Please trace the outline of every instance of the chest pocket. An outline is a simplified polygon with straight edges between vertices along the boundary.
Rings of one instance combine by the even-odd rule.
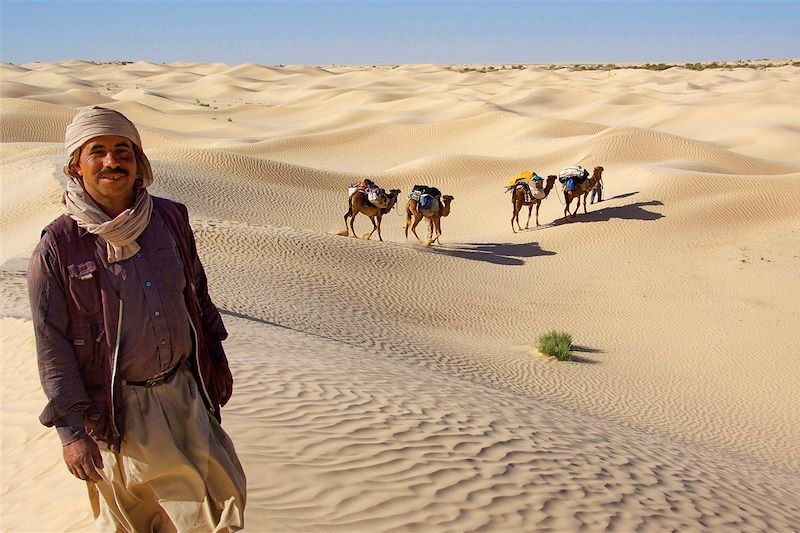
[[[68,265],[69,279],[69,293],[77,308],[82,314],[93,314],[99,312],[101,308],[101,303],[100,286],[98,276],[99,272],[96,263],[90,260],[82,263],[72,264]]]
[[[168,290],[183,292],[186,283],[184,273],[182,262],[177,248],[157,249],[154,254],[157,262],[157,269],[162,279],[163,286]]]

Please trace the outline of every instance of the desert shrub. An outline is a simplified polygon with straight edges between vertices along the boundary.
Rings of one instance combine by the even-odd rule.
[[[571,357],[570,353],[572,344],[572,338],[570,334],[562,331],[551,330],[541,335],[538,340],[537,347],[538,351],[543,354],[549,356],[554,357],[561,361],[568,361]]]
[[[658,71],[666,70],[672,67],[674,65],[668,65],[664,63],[660,63],[656,64],[646,63],[642,68],[644,69]]]

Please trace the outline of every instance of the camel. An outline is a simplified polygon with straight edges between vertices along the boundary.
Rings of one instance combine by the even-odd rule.
[[[569,214],[569,209],[572,199],[577,198],[577,205],[571,217],[575,217],[581,204],[581,197],[583,197],[584,214],[587,214],[586,204],[587,204],[586,200],[589,193],[596,183],[601,179],[603,170],[604,170],[602,166],[596,166],[591,177],[585,182],[583,188],[572,191],[563,190],[565,202],[564,218],[566,221],[570,213]]]
[[[536,207],[536,226],[539,226],[538,214],[541,201],[548,196],[558,176],[550,175],[547,178],[544,190],[545,197],[541,199],[534,198],[530,201],[525,201],[526,192],[523,187],[514,187],[512,195],[513,212],[511,220],[512,230],[515,234],[514,224],[515,220],[520,231],[522,231],[519,221],[519,213],[524,205],[529,206],[529,212],[526,224],[526,231],[528,228],[534,204]]]
[[[439,241],[441,234],[441,217],[445,217],[449,215],[450,211],[450,204],[454,198],[452,195],[444,195],[440,198],[438,211],[430,215],[425,215],[418,210],[418,201],[414,199],[409,199],[406,208],[405,238],[408,238],[408,233],[409,227],[417,239],[421,241],[415,230],[420,221],[424,218],[428,221],[429,228],[427,245]],[[434,239],[434,232],[436,232],[436,236]]]
[[[349,207],[348,212],[344,214],[345,230],[338,234],[344,236],[349,236],[351,231],[354,238],[356,235],[353,224],[356,215],[362,213],[369,218],[373,225],[373,230],[361,237],[364,239],[370,239],[373,233],[377,230],[380,242],[382,238],[380,229],[382,216],[390,211],[396,203],[398,196],[401,191],[398,189],[392,189],[387,193],[381,189],[386,201],[386,207],[379,208],[368,201],[366,191],[358,190],[351,195],[349,199]],[[348,218],[350,218],[349,225],[349,232],[348,229]]]

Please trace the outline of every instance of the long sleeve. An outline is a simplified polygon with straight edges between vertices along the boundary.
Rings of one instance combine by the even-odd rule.
[[[48,235],[45,235],[33,253],[27,270],[27,279],[37,352],[38,366],[42,387],[49,402],[40,416],[40,422],[49,427],[56,426],[63,445],[67,444],[84,434],[82,413],[91,404],[75,356],[72,343],[67,336],[68,316],[68,307],[61,279],[57,272],[57,253]]]
[[[218,309],[211,299],[208,290],[208,284],[205,272],[197,251],[195,238],[188,221],[188,212],[186,212],[186,222],[193,265],[193,282],[197,299],[199,303],[203,327],[205,334],[208,352],[216,367],[214,373],[216,388],[220,394],[219,398],[220,406],[224,406],[231,397],[233,390],[233,379],[222,343],[227,338],[228,334]]]
[[[195,250],[194,257],[194,271],[195,277],[194,281],[196,293],[200,304],[202,315],[202,320],[206,333],[209,337],[209,343],[220,343],[227,338],[228,334],[218,309],[212,301],[208,292],[208,284],[205,271],[199,258]]]
[[[191,255],[193,263],[193,283],[200,307],[202,320],[205,332],[208,337],[208,341],[210,345],[219,344],[226,339],[228,335],[218,309],[212,301],[208,292],[208,285],[207,278],[196,248],[196,242],[188,218],[188,212],[182,205],[182,211],[184,215],[188,239],[190,246],[189,252]]]

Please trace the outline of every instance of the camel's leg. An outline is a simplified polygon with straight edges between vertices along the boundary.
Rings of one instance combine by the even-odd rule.
[[[413,225],[411,226],[411,230],[414,235],[418,240],[419,241],[421,240],[416,232],[416,228],[420,222],[422,220],[423,216],[419,214],[416,214],[415,217]]]
[[[533,204],[530,204],[529,207],[529,212],[526,224],[526,230],[529,229],[529,224],[532,212],[533,206]]]
[[[566,221],[570,212],[569,209],[571,201],[571,199],[568,193],[566,192],[565,191],[564,196],[565,204],[564,217]]]
[[[406,217],[405,222],[404,233],[406,240],[408,237],[408,231],[412,223],[411,221],[412,215],[411,211],[407,207],[406,212]]]
[[[538,217],[540,204],[542,202],[537,202],[536,205],[536,219],[535,217],[536,222],[536,226],[538,227],[540,226]]]
[[[348,218],[352,216],[352,208],[348,210],[348,211],[344,216],[345,229],[344,232],[340,232],[339,235],[345,236],[349,236],[348,222]]]
[[[428,224],[428,233],[426,243],[427,247],[434,243],[434,217],[426,217]]]
[[[378,229],[377,228],[374,215],[369,217],[373,225],[373,230],[362,237],[364,239],[369,240],[374,232]]]
[[[579,196],[576,197],[577,202],[576,207],[573,213],[572,214],[573,217],[575,217],[581,205],[581,197]]]
[[[379,237],[379,241],[381,241],[382,243],[381,228],[382,215],[378,214],[377,217],[377,232]]]
[[[353,237],[356,237],[357,235],[354,229],[354,224],[355,216],[359,213],[355,211],[354,211],[350,219],[350,224],[349,222],[351,232],[352,232]]]
[[[511,221],[512,228],[512,232],[516,233],[517,232],[514,227],[514,223],[516,219],[517,224],[517,227],[521,229],[518,218],[519,212],[521,208],[521,205],[517,205],[515,202],[513,205],[513,211]]]
[[[583,200],[584,214],[587,214],[587,210],[586,206],[587,204],[588,190],[587,192],[583,194]]]
[[[441,232],[441,217],[437,217],[432,219],[431,223],[433,232],[431,236],[433,237],[431,241],[432,244],[437,242],[441,244],[440,240]]]

